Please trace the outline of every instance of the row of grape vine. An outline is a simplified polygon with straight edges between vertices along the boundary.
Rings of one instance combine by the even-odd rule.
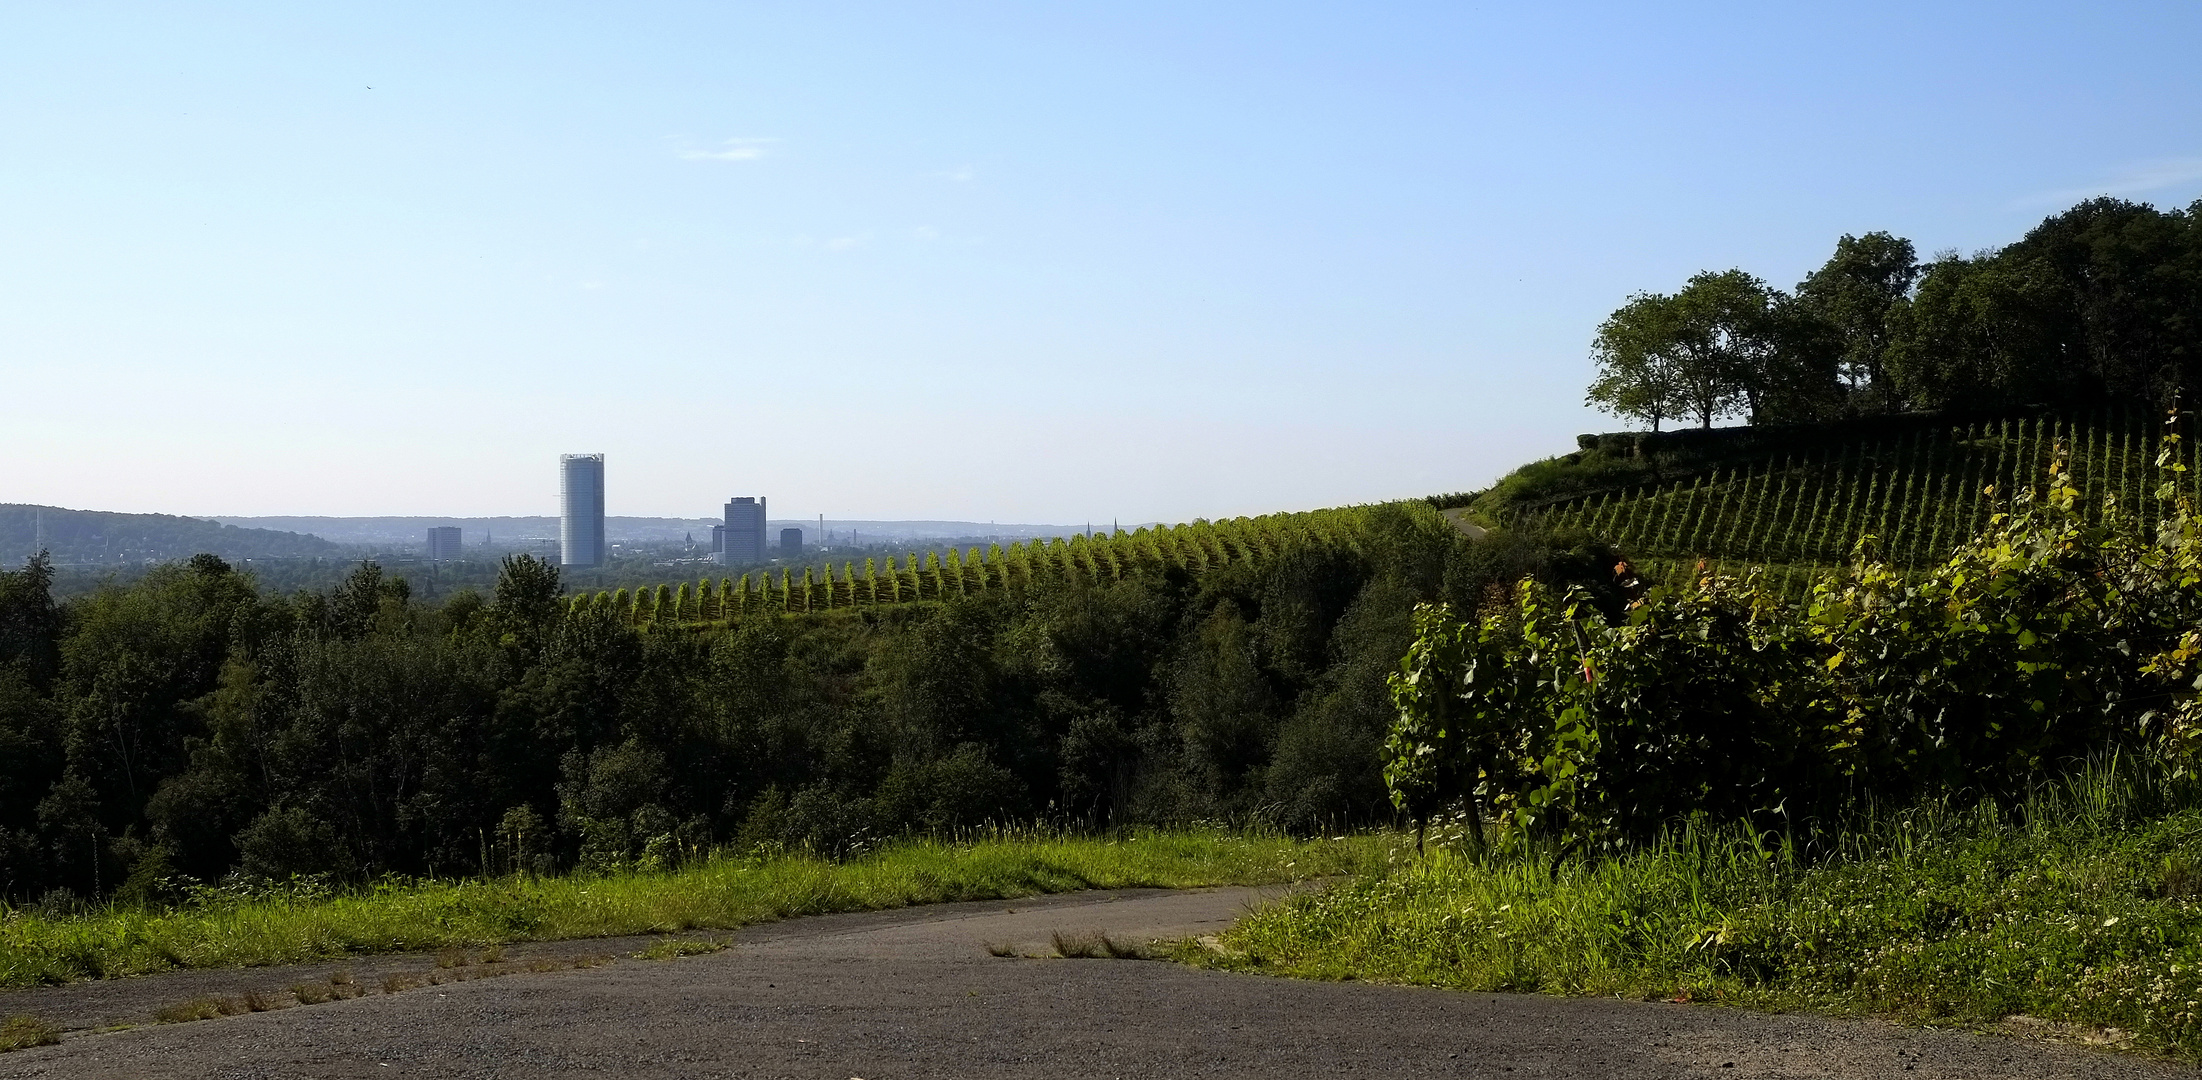
[[[2036,486],[2054,455],[2064,453],[2091,519],[2100,520],[2106,499],[2115,499],[2125,520],[2152,530],[2166,508],[2154,495],[2160,480],[2155,464],[2161,426],[2154,417],[2105,413],[2086,417],[2040,417],[1953,426],[1753,462],[1647,490],[1609,492],[1519,515],[1512,523],[1582,530],[1627,552],[1651,576],[1664,577],[1702,562],[1721,567],[1762,566],[1778,578],[1795,581],[1847,560],[1861,538],[1872,536],[1878,557],[1899,567],[1918,568],[1939,562],[2021,491]],[[2202,496],[2202,446],[2192,439],[2184,445],[2186,494]]]
[[[805,613],[951,599],[1078,578],[1090,582],[1114,581],[1142,569],[1175,569],[1198,575],[1233,564],[1260,565],[1298,543],[1355,545],[1366,511],[1347,508],[1168,526],[961,550],[954,547],[911,553],[901,560],[869,558],[832,567],[750,572],[743,575],[579,595],[569,599],[574,611],[592,607],[610,610],[635,625],[709,624],[761,613]]]

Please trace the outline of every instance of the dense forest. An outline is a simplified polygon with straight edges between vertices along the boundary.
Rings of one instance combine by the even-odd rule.
[[[1471,543],[1424,503],[1366,508],[1350,539],[1297,541],[1264,559],[1209,566],[1127,565],[1108,575],[1012,580],[995,589],[817,611],[721,610],[713,620],[636,619],[635,610],[565,597],[557,569],[525,556],[508,559],[493,592],[430,603],[371,563],[328,592],[275,593],[211,554],[66,602],[55,600],[43,559],[0,575],[0,875],[11,898],[156,897],[186,882],[320,873],[353,880],[382,875],[655,864],[715,845],[798,845],[843,852],[898,833],[1037,819],[1096,826],[1214,819],[1311,828],[1387,818],[1379,749],[1392,715],[1383,682],[1411,641],[1414,604],[1439,599],[1471,606],[1495,584],[1534,574],[1594,582],[1603,558],[1512,538]]]
[[[1754,424],[1813,422],[1849,416],[1951,408],[1994,410],[2027,405],[2164,407],[2202,375],[2202,204],[2169,211],[2106,197],[2086,202],[2047,219],[2014,244],[1970,256],[1947,252],[1922,264],[1910,241],[1882,232],[1842,237],[1827,262],[1787,293],[1740,269],[1697,274],[1675,293],[1638,293],[1600,325],[1592,346],[1599,373],[1588,392],[1589,403],[1657,429],[1668,420],[1705,426],[1739,416]]]

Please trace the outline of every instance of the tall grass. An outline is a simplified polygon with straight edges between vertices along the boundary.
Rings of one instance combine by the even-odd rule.
[[[388,881],[353,890],[284,888],[204,893],[199,901],[167,911],[113,907],[61,918],[13,908],[0,917],[0,987],[141,974],[176,968],[266,965],[361,954],[511,942],[734,927],[796,915],[889,908],[932,902],[1007,898],[1090,888],[1175,887],[1274,883],[1357,872],[1382,855],[1381,841],[1365,838],[1310,840],[1220,832],[1142,832],[1115,839],[1006,834],[970,842],[901,841],[861,859],[839,863],[799,854],[754,858],[715,856],[669,872],[613,875],[445,881]]]
[[[1392,853],[1392,866],[1325,893],[1300,895],[1250,916],[1224,937],[1234,965],[1304,977],[1373,979],[1472,989],[1728,1001],[1760,1007],[1868,1010],[1924,1020],[1991,1021],[2014,1015],[2127,1031],[2145,1046],[2202,1057],[2202,807],[2190,788],[2110,765],[2041,789],[2015,806],[1938,801],[1862,813],[1818,852],[1736,828],[1687,825],[1644,850],[1612,859],[1551,865],[1530,857],[1473,858],[1447,845],[1419,859],[1405,846]]]

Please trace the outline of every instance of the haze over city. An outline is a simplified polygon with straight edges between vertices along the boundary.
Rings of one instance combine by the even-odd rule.
[[[879,5],[568,7],[389,5],[368,9],[107,4],[15,8],[0,35],[0,239],[9,501],[191,515],[553,514],[556,454],[607,452],[609,513],[706,517],[732,492],[766,491],[792,516],[1035,521],[1188,520],[1463,490],[1614,422],[1581,407],[1590,329],[1625,296],[1709,267],[1746,266],[1783,286],[1824,259],[1836,235],[1888,228],[1928,252],[2006,243],[2048,212],[2095,193],[2181,206],[2202,192],[2202,90],[2193,5],[1847,5],[1840,13],[1610,5],[1567,11],[1454,6]]]

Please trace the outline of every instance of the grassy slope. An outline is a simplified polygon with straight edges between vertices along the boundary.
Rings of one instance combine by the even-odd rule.
[[[1932,806],[1862,822],[1845,834],[1844,851],[1810,861],[1732,832],[1689,833],[1661,846],[1604,862],[1564,865],[1556,875],[1539,863],[1504,858],[1479,864],[1442,847],[1421,860],[1402,847],[1393,869],[1320,894],[1304,894],[1248,917],[1224,939],[1236,955],[1208,962],[1301,977],[1370,979],[1461,988],[1721,1001],[1758,1007],[1871,1011],[1936,1022],[1992,1022],[2014,1015],[2129,1033],[2143,1048],[2202,1059],[2202,801],[2097,776],[2038,798],[2015,813]]]
[[[1307,841],[1223,833],[1150,833],[1119,840],[1011,837],[961,844],[913,840],[843,864],[794,855],[767,859],[715,858],[673,872],[574,877],[391,883],[333,895],[309,890],[228,896],[214,894],[172,911],[112,908],[81,916],[51,918],[11,909],[0,920],[0,988],[183,968],[266,965],[348,955],[506,942],[742,926],[789,916],[1101,888],[1267,884],[1355,872],[1382,856],[1382,841],[1364,838]]]

